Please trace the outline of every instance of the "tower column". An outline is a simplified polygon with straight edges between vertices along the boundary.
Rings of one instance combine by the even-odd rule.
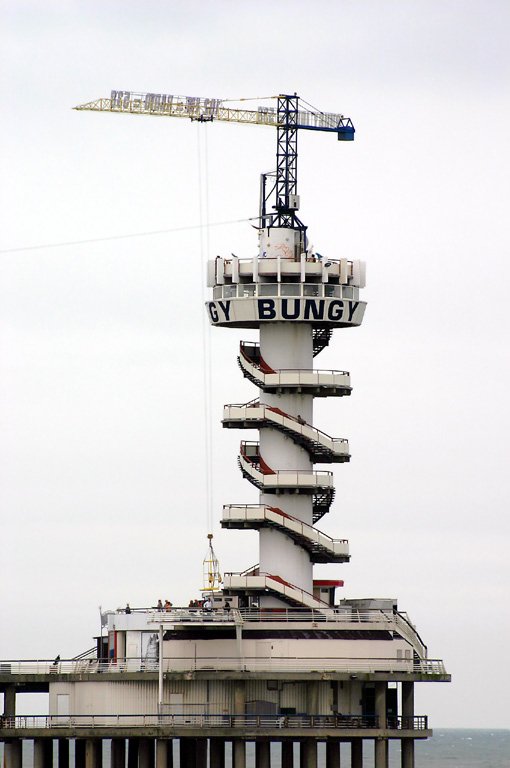
[[[270,768],[270,741],[256,741],[256,768]]]
[[[53,739],[48,739],[38,738],[34,740],[34,753],[33,762],[34,768],[52,768],[53,764]]]
[[[126,752],[126,743],[125,739],[119,738],[114,738],[111,742],[111,751],[110,768],[125,768]]]
[[[180,738],[180,768],[195,768],[196,764],[196,739],[188,738]]]
[[[92,738],[87,738],[85,741],[85,768],[101,768],[100,764],[98,764],[99,751],[98,750],[98,740],[100,744],[100,740]]]
[[[6,686],[4,693],[4,717],[14,718],[16,714],[16,689],[14,685]]]
[[[22,739],[12,739],[4,743],[4,762],[5,768],[22,768]]]
[[[156,768],[172,768],[173,764],[173,744],[171,739],[156,739]]]
[[[387,724],[387,682],[375,682],[375,713],[378,720],[378,728],[385,731]],[[388,768],[388,740],[384,737],[378,737],[375,741],[374,747],[375,755],[375,768]]]
[[[414,709],[414,682],[403,682],[401,690],[402,696],[402,715],[403,719],[402,728],[413,727]],[[414,751],[414,738],[405,738],[401,740],[401,762],[402,768],[414,768],[415,764]]]
[[[141,738],[139,744],[139,749],[138,762],[139,768],[154,768],[154,739],[148,738]]]
[[[207,768],[207,738],[200,738],[196,740],[196,768]]]
[[[246,768],[246,742],[242,739],[235,739],[232,746],[233,756],[233,768]]]
[[[293,768],[294,764],[294,742],[290,740],[284,740],[282,743],[282,751],[281,760],[282,768]]]
[[[244,715],[246,708],[246,685],[244,680],[236,680],[234,683],[234,715]],[[245,768],[246,764],[246,747],[244,739],[234,739],[232,743],[233,761],[233,768]]]
[[[301,742],[300,749],[300,762],[301,768],[317,768],[317,741],[313,738],[306,738]]]
[[[85,739],[75,739],[75,768],[85,768]]]
[[[326,768],[340,768],[340,741],[336,739],[327,740],[326,745]]]
[[[363,768],[363,740],[360,738],[356,738],[351,740],[351,768]]]
[[[210,768],[225,768],[225,743],[224,739],[216,738],[210,738]]]
[[[139,741],[139,739],[135,738],[130,738],[128,741],[128,768],[138,768]]]
[[[59,738],[58,741],[58,768],[69,768],[69,740],[66,738]],[[124,766],[121,767],[124,768]]]

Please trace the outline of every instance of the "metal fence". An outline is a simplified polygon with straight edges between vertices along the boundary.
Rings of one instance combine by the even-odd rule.
[[[304,714],[286,715],[273,714],[243,715],[190,713],[186,714],[137,714],[121,715],[115,714],[31,716],[0,717],[0,728],[13,729],[106,728],[160,727],[183,728],[220,728],[295,729],[377,729],[381,727],[380,718],[376,716],[343,714],[329,715],[308,715]],[[428,716],[398,716],[388,718],[386,728],[390,730],[426,730],[428,726]]]

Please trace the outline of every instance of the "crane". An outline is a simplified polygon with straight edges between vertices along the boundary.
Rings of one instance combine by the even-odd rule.
[[[299,199],[297,192],[297,135],[299,130],[309,130],[336,133],[338,140],[353,141],[355,130],[351,119],[336,113],[325,113],[312,108],[300,106],[298,94],[271,97],[277,100],[277,107],[260,106],[255,109],[231,108],[225,99],[182,96],[159,93],[143,93],[128,91],[112,90],[109,98],[102,98],[74,107],[78,110],[186,118],[203,123],[218,121],[277,127],[277,163],[275,172],[262,175],[260,217],[260,227],[280,227],[300,230],[306,242],[306,226],[298,219]],[[267,176],[274,177],[274,183],[269,192],[266,192]],[[274,194],[273,214],[268,214],[267,209],[268,202]]]

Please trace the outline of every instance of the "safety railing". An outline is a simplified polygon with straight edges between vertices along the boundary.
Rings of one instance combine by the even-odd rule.
[[[334,480],[332,472],[326,471],[294,470],[272,470],[264,464],[262,472],[262,458],[259,452],[259,443],[252,441],[241,441],[239,462],[241,467],[258,487],[282,489],[293,488],[300,490],[310,489],[311,493],[315,489],[325,488],[332,489]]]
[[[415,673],[427,676],[443,676],[447,674],[443,661],[436,659],[410,659],[394,657],[370,657],[364,658],[334,657],[253,657],[201,656],[185,657],[164,657],[163,664],[164,672],[185,672],[202,670],[229,671],[290,672],[339,672],[351,674],[383,672],[394,673]],[[43,660],[39,661],[27,660],[2,662],[3,674],[9,676],[37,674],[47,676],[106,673],[157,673],[160,664],[157,660],[149,662],[134,657],[115,661],[101,660],[91,660],[87,662],[72,660],[62,660],[56,665],[52,662]]]
[[[312,594],[274,574],[267,573],[259,571],[256,575],[243,575],[239,573],[229,572],[224,572],[224,587],[227,589],[240,589],[255,590],[256,592],[268,590],[275,592],[295,602],[300,603],[310,608],[327,608],[329,604],[317,598]]]
[[[351,286],[318,283],[238,283],[232,284],[216,285],[213,289],[213,299],[258,298],[266,297],[299,298],[329,298],[355,300],[359,298],[359,290]]]
[[[108,728],[158,727],[167,728],[231,728],[282,729],[357,729],[377,729],[381,728],[380,719],[376,716],[349,714],[315,715],[300,714],[290,715],[271,714],[235,715],[210,713],[204,714],[199,712],[183,714],[141,714],[49,715],[31,715],[0,718],[0,729],[15,729]],[[387,730],[425,730],[429,727],[427,715],[388,717],[386,725]]]
[[[343,450],[348,453],[348,439],[332,437],[330,435],[306,422],[299,417],[294,417],[271,406],[263,404],[257,398],[247,403],[241,404],[224,404],[224,412],[223,421],[237,421],[242,420],[258,422],[267,421],[276,423],[334,452],[339,452]]]
[[[344,539],[334,539],[326,534],[294,517],[287,514],[278,508],[260,505],[224,505],[222,521],[241,521],[246,524],[252,521],[257,523],[261,521],[277,525],[281,528],[300,535],[312,543],[334,553],[341,553],[348,554],[348,541]]]

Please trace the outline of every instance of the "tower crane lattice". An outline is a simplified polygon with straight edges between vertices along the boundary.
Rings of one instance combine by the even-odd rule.
[[[301,106],[298,95],[280,95],[276,97],[277,107],[258,106],[256,110],[230,107],[224,99],[181,96],[158,93],[144,93],[128,91],[112,90],[109,98],[101,98],[78,106],[73,109],[127,114],[186,118],[203,123],[216,121],[277,127],[277,162],[274,185],[266,196],[266,174],[262,178],[261,213],[262,226],[292,228],[303,232],[303,245],[307,229],[298,218],[299,200],[297,192],[297,137],[299,129],[335,133],[339,141],[353,141],[355,131],[351,119],[337,113],[327,113]],[[273,214],[267,214],[267,203],[274,194]]]

